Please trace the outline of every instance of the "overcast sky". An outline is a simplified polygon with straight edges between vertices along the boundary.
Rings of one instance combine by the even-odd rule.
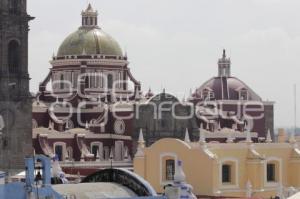
[[[37,18],[30,23],[31,29],[29,42],[29,68],[31,76],[31,91],[36,92],[38,88],[38,83],[44,79],[50,68],[49,61],[65,37],[79,27],[81,22],[81,10],[85,9],[89,1],[99,12],[99,21],[101,28],[115,38],[123,49],[127,51],[130,62],[130,67],[133,74],[142,83],[142,87],[145,92],[150,87],[156,92],[160,92],[163,88],[179,96],[188,95],[190,88],[194,89],[213,76],[217,76],[217,60],[221,55],[222,51],[225,47],[232,61],[232,75],[241,79],[260,95],[265,100],[275,101],[275,126],[293,126],[293,84],[297,83],[300,102],[299,54],[300,56],[300,0],[125,0],[28,0],[28,13]]]

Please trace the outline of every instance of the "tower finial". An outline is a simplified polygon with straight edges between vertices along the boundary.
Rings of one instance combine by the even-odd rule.
[[[187,143],[190,143],[191,141],[189,135],[188,128],[186,128],[185,137],[184,141]]]
[[[86,10],[87,11],[93,11],[93,9],[90,2],[89,4],[88,2],[88,6]]]
[[[227,50],[223,49],[223,56],[221,57],[226,58],[226,51]]]
[[[270,129],[269,129],[267,133],[266,140],[267,143],[272,143],[272,139]]]

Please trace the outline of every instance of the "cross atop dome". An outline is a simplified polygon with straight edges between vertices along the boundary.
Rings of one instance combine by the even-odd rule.
[[[226,51],[227,50],[223,49],[223,59],[226,58]]]
[[[86,11],[87,12],[94,12],[94,11],[90,3],[89,3],[87,8]]]
[[[222,58],[219,59],[218,64],[218,73],[219,77],[230,77],[231,75],[231,62],[230,58],[227,58],[226,55],[226,51],[224,48],[223,51]]]
[[[97,27],[98,19],[98,12],[92,8],[92,6],[89,2],[87,9],[81,13],[82,17],[82,27]]]

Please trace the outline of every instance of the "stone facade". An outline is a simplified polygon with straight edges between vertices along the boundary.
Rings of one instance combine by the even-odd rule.
[[[24,169],[24,157],[31,153],[32,149],[31,104],[31,96],[29,90],[28,57],[28,35],[29,29],[28,22],[33,19],[26,13],[26,0],[19,1],[17,0],[0,0],[0,86],[0,112],[2,120],[1,129],[2,130],[0,140],[0,169],[7,170]]]
[[[203,84],[192,93],[191,92],[187,100],[180,101],[174,96],[165,92],[155,95],[151,92],[145,94],[146,100],[141,100],[137,105],[134,123],[133,143],[134,149],[137,143],[138,134],[142,128],[144,134],[146,145],[148,146],[162,138],[170,137],[183,139],[187,128],[191,140],[195,140],[199,139],[199,127],[213,133],[209,135],[208,141],[226,142],[227,136],[222,135],[222,132],[228,132],[229,128],[233,130],[231,134],[237,135],[241,132],[251,131],[257,133],[253,140],[254,142],[262,142],[266,140],[268,131],[270,131],[271,137],[274,141],[274,102],[264,100],[242,81],[231,75],[231,60],[227,57],[224,49],[222,57],[218,62],[218,76],[210,79]],[[234,141],[239,142],[245,138],[236,135]]]
[[[198,127],[196,119],[194,116],[193,105],[190,103],[183,103],[179,101],[176,97],[166,92],[163,92],[152,97],[146,101],[137,104],[136,113],[134,122],[134,126],[135,130],[133,134],[134,145],[136,147],[139,130],[142,129],[145,134],[145,140],[147,146],[162,138],[170,137],[183,139],[187,128],[191,134],[191,139],[198,139],[199,134],[198,131],[199,127]]]

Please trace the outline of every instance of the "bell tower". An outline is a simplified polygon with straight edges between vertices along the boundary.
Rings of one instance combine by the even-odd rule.
[[[4,170],[9,171],[13,170],[24,169],[24,157],[32,153],[32,115],[32,98],[29,89],[29,84],[30,78],[28,72],[28,35],[29,29],[28,22],[34,18],[27,14],[26,5],[27,4],[26,0],[0,0],[0,170]]]

